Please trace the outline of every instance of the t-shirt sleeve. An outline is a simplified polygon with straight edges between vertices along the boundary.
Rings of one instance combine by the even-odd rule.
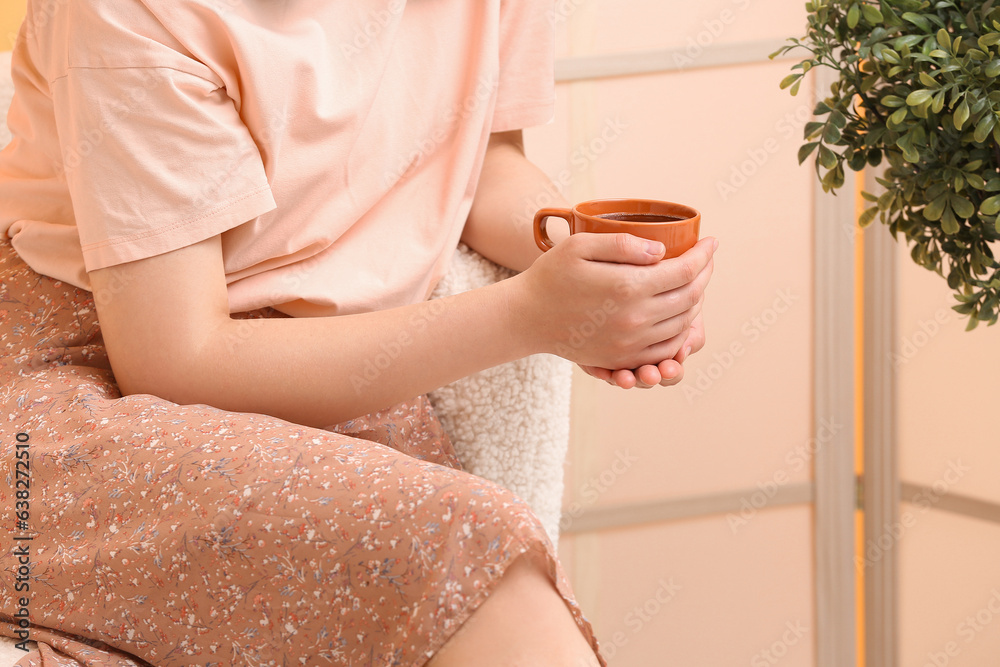
[[[163,56],[164,65],[70,66],[50,84],[62,159],[87,271],[150,257],[190,245],[252,220],[276,207],[263,166],[261,155],[220,79],[205,66],[176,52]],[[156,51],[168,50],[157,43]]]
[[[554,58],[555,31],[553,0],[502,0],[500,10],[500,67],[497,102],[491,130],[495,132],[509,131],[547,123],[555,116]]]

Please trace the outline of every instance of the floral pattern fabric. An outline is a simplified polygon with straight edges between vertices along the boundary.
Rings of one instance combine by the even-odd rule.
[[[205,405],[178,405],[150,395],[119,395],[101,337],[92,293],[35,273],[22,262],[8,242],[0,242],[0,386],[2,434],[0,508],[5,548],[0,553],[0,634],[18,638],[18,612],[27,601],[30,637],[39,647],[20,660],[19,667],[313,665],[416,667],[425,663],[462,625],[517,557],[532,550],[545,555],[551,579],[596,652],[598,646],[542,527],[523,501],[495,484],[464,472],[425,396],[325,430],[301,426],[266,415],[228,412]],[[266,308],[239,317],[282,316]],[[20,451],[30,452],[29,466],[17,465]],[[27,515],[19,515],[18,500],[27,501]],[[18,479],[29,494],[18,496]]]

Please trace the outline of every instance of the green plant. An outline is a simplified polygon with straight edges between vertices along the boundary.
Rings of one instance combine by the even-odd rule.
[[[812,56],[796,64],[780,85],[796,94],[804,74],[822,65],[838,72],[827,97],[812,112],[817,119],[805,125],[805,143],[798,153],[801,164],[816,150],[816,170],[825,191],[834,191],[844,184],[845,166],[855,171],[888,163],[879,180],[885,194],[862,193],[871,204],[858,221],[864,227],[878,217],[897,239],[900,232],[912,246],[912,260],[944,277],[960,302],[954,310],[969,316],[968,330],[983,320],[995,325],[1000,313],[1000,266],[990,245],[1000,239],[1000,69],[1000,10],[993,1],[907,0],[813,0],[807,3],[808,32],[771,55],[772,59],[794,49],[806,49]]]

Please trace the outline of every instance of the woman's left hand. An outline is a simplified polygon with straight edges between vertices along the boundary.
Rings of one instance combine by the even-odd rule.
[[[655,386],[671,386],[680,382],[684,375],[683,363],[688,357],[702,349],[706,340],[702,316],[700,312],[690,326],[680,352],[674,358],[663,361],[656,365],[646,365],[634,370],[625,369],[613,371],[609,369],[580,365],[581,369],[589,375],[624,389],[637,388],[651,388]]]

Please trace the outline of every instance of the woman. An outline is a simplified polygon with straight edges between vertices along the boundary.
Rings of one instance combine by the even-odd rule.
[[[594,638],[537,518],[511,493],[463,472],[424,394],[470,373],[534,353],[565,350],[591,374],[626,388],[678,382],[683,360],[703,344],[699,315],[715,245],[709,238],[679,259],[660,262],[664,248],[626,235],[574,235],[542,257],[515,212],[549,183],[524,157],[520,130],[553,116],[552,32],[542,0],[429,0],[317,3],[295,0],[98,0],[53,4],[32,0],[12,57],[16,96],[8,118],[13,140],[0,156],[4,450],[9,481],[3,504],[17,549],[4,556],[3,633],[17,637],[21,618],[53,664],[256,665],[602,665]],[[459,241],[521,274],[502,283],[432,303],[426,301]],[[611,300],[608,323],[581,344],[568,345],[572,330]],[[390,355],[393,364],[372,383],[364,365],[379,354]],[[30,451],[30,467],[14,463]]]

